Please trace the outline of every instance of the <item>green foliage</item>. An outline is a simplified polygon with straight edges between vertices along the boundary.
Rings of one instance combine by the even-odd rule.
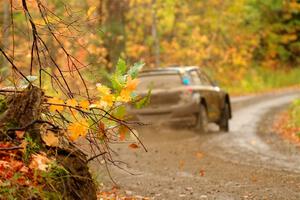
[[[119,92],[120,92],[126,82],[126,80],[128,77],[129,76],[133,79],[135,79],[137,76],[139,71],[143,68],[144,64],[143,62],[136,63],[131,67],[130,67],[127,72],[127,66],[126,61],[120,58],[117,64],[115,72],[112,75],[108,75],[110,81],[113,89]]]
[[[5,99],[0,99],[0,116],[4,111],[5,113],[5,111],[7,108],[7,104]]]
[[[117,63],[116,72],[116,73],[122,75],[124,75],[126,72],[127,66],[125,60],[124,60],[120,58],[119,59]]]
[[[114,109],[114,113],[113,116],[119,119],[124,119],[124,117],[126,113],[126,107],[123,105],[119,106],[118,107]]]
[[[260,39],[260,44],[257,49],[256,52],[259,58],[264,60],[277,62],[278,67],[282,67],[286,65],[294,66],[300,64],[298,56],[300,52],[298,48],[298,43],[300,42],[298,25],[300,24],[300,2],[293,0],[276,0],[264,1],[262,2],[257,0],[253,6],[253,8],[258,10],[260,14],[260,32],[262,33]]]
[[[291,122],[289,123],[291,123],[293,127],[300,127],[300,99],[298,99],[294,101],[290,107],[289,112],[290,118],[291,116]]]
[[[71,174],[62,166],[58,164],[53,162],[52,164],[51,162],[48,172],[44,174],[44,178],[45,177],[53,179],[64,177],[68,176],[69,175]]]
[[[119,92],[120,92],[126,81],[126,77],[124,76],[126,72],[127,66],[125,60],[124,60],[120,58],[117,63],[115,72],[111,75],[109,79],[110,79],[112,86],[112,88]]]
[[[135,79],[137,76],[139,71],[143,69],[142,68],[146,65],[142,62],[137,62],[139,63],[136,63],[129,69],[128,74],[132,77],[130,78]]]
[[[122,88],[123,84],[124,86],[125,81],[124,76],[123,76],[120,74],[116,73],[114,74],[110,77],[111,85],[112,83],[112,88],[119,92]]]
[[[28,164],[30,160],[31,156],[33,153],[37,153],[40,149],[39,143],[38,145],[27,133],[25,137],[25,142],[27,143],[23,157],[23,161]]]
[[[249,70],[242,81],[220,82],[222,86],[228,90],[232,94],[240,95],[243,94],[261,92],[269,90],[278,88],[291,86],[299,84],[300,70],[299,68],[288,70],[274,70],[257,67]]]
[[[138,109],[140,109],[146,106],[150,103],[151,98],[151,94],[152,90],[150,88],[147,94],[148,95],[142,98],[142,99],[137,102],[136,101],[135,107]]]

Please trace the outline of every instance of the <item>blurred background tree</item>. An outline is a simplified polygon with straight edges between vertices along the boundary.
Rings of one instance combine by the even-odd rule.
[[[299,64],[300,40],[299,42],[300,4],[298,0],[271,0],[267,1],[255,0],[118,0],[100,0],[96,1],[88,0],[77,1],[73,0],[68,1],[74,12],[65,12],[65,6],[62,0],[47,0],[47,5],[54,8],[56,15],[62,18],[73,25],[69,28],[74,32],[76,25],[81,25],[80,34],[73,35],[69,33],[68,37],[72,38],[73,42],[62,41],[66,47],[72,51],[82,61],[87,61],[92,67],[84,73],[86,77],[99,81],[100,77],[95,75],[111,70],[120,56],[132,63],[138,60],[144,61],[147,67],[152,67],[176,65],[197,65],[205,68],[224,86],[233,92],[252,92],[262,89],[288,85],[297,83],[297,80],[292,80],[295,73],[300,75]],[[15,48],[15,62],[18,62],[18,57],[24,49],[22,42],[26,24],[23,24],[24,30],[10,30],[11,17],[6,14],[9,9],[6,0],[1,2],[1,45],[12,53],[12,41],[6,40],[4,35],[10,31],[14,31],[18,43]],[[86,20],[79,20],[77,14],[86,13]],[[23,15],[17,13],[13,18],[15,24]],[[58,19],[50,15],[52,25],[56,26]],[[62,30],[58,37],[66,36],[66,30]],[[52,51],[53,57],[57,56],[59,52]],[[46,40],[49,45],[53,44],[50,38]],[[18,8],[18,1],[12,0]],[[2,62],[1,72],[6,64]],[[283,76],[293,76],[287,80]],[[81,48],[73,44],[80,44]]]

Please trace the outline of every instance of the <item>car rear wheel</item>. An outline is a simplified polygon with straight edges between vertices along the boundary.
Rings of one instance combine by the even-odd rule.
[[[227,103],[225,103],[224,107],[221,114],[221,118],[218,124],[219,124],[220,131],[228,132],[229,130],[229,123],[230,113],[229,104]]]
[[[196,124],[195,128],[196,128],[197,131],[204,133],[208,132],[208,119],[206,107],[202,104],[200,105],[200,109],[197,115]]]

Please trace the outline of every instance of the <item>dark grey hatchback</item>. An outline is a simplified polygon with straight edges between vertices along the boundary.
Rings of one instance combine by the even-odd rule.
[[[159,68],[151,70],[145,70],[140,73],[139,78],[140,82],[137,88],[137,93],[142,96],[146,95],[150,88],[152,91],[149,105],[142,109],[137,109],[131,108],[128,110],[130,115],[136,119],[143,122],[163,122],[182,123],[191,125],[203,132],[208,131],[208,123],[213,122],[219,125],[221,131],[229,131],[229,120],[232,116],[231,112],[230,95],[221,89],[198,67],[169,67],[167,68]]]

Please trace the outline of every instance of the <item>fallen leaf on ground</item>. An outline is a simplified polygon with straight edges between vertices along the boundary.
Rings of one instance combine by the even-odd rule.
[[[135,149],[139,148],[139,146],[137,144],[133,143],[129,145],[130,148]]]
[[[58,138],[55,134],[55,133],[49,130],[46,133],[41,135],[42,136],[42,140],[44,141],[47,146],[56,147],[57,147],[59,143],[59,139]]]
[[[47,168],[49,163],[50,163],[50,160],[45,156],[47,155],[39,154],[33,154],[32,157],[31,163],[29,164],[29,168],[32,169],[38,169],[42,171],[46,171]]]
[[[179,163],[179,169],[182,170],[184,168],[185,162],[186,161],[180,160]]]
[[[257,180],[257,176],[253,175],[251,178],[252,183],[253,182],[257,182],[258,178]]]
[[[199,172],[200,176],[204,176],[205,174],[205,170],[201,169]]]
[[[198,159],[202,159],[204,156],[204,154],[200,152],[198,152],[197,151],[196,156]]]

